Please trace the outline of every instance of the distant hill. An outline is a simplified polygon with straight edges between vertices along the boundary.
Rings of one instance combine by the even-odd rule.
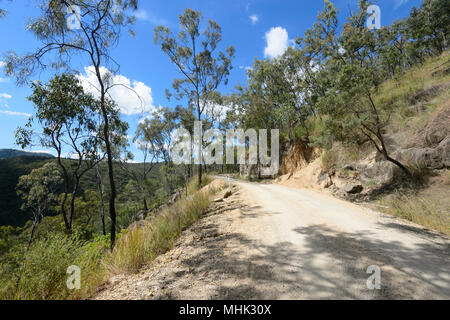
[[[32,156],[12,156],[6,159],[1,159],[1,157],[5,155],[4,150],[0,150],[0,222],[0,226],[5,225],[9,225],[17,227],[23,226],[30,217],[30,213],[21,211],[21,202],[16,193],[16,186],[20,176],[29,174],[34,169],[40,168],[45,164],[55,159],[46,153],[43,158],[40,154],[32,153]],[[80,185],[80,194],[83,194],[85,190],[97,190],[96,170],[90,170],[83,178]],[[128,175],[116,166],[115,175],[116,184],[119,196],[121,195],[130,179]],[[108,183],[106,162],[100,163],[100,170],[104,178],[105,187],[107,194],[109,188]],[[160,179],[160,168],[161,164],[157,164],[149,177],[157,180]],[[141,170],[143,165],[141,164],[127,164],[131,170]]]
[[[28,157],[49,158],[54,158],[54,156],[50,154],[46,153],[41,153],[29,152],[11,149],[0,149],[0,159],[9,159],[19,157]]]

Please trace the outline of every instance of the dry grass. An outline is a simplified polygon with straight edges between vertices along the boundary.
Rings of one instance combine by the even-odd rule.
[[[385,212],[418,224],[445,234],[450,236],[450,213],[442,210],[442,208],[434,202],[420,196],[412,194],[396,193],[397,194],[392,194],[384,198],[381,202],[384,205],[388,207]]]
[[[200,191],[189,197],[181,200],[171,207],[167,208],[159,215],[141,227],[135,227],[122,236],[108,262],[109,271],[113,273],[133,273],[137,271],[144,265],[150,262],[159,255],[171,249],[184,228],[190,225],[200,217],[210,204],[210,194],[206,192]]]
[[[389,107],[388,109],[395,110],[390,120],[390,130],[395,132],[409,128],[414,131],[421,128],[428,122],[430,118],[435,112],[450,96],[448,88],[450,84],[450,74],[440,73],[438,72],[450,67],[450,54],[447,52],[440,56],[432,58],[425,63],[412,68],[402,75],[400,80],[394,79],[387,81],[382,84],[376,97],[375,102]]]
[[[425,188],[414,188],[416,187],[405,188],[394,193],[380,196],[378,203],[387,208],[382,209],[384,212],[413,222],[448,235],[450,235],[450,199],[448,196],[448,191],[450,187],[450,171],[447,170],[441,174],[430,177]]]

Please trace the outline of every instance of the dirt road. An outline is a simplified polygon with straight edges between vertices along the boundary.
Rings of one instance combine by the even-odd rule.
[[[413,224],[406,223],[315,191],[294,189],[272,184],[266,185],[234,181],[240,189],[222,206],[237,209],[210,215],[183,233],[175,249],[161,257],[138,275],[117,277],[113,282],[113,286],[99,295],[100,299],[260,299],[450,299],[450,240]],[[381,289],[369,290],[366,283],[371,274],[367,274],[367,268],[373,265],[381,268]]]

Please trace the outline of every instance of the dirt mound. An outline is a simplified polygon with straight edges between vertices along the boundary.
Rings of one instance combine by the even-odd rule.
[[[289,148],[289,150],[283,155],[282,162],[280,170],[281,175],[292,174],[296,171],[303,168],[307,166],[321,155],[318,149],[310,147],[306,143],[302,142],[297,142]]]

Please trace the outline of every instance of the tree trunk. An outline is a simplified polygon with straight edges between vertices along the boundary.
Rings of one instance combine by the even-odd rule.
[[[411,172],[407,169],[407,167],[403,165],[403,164],[387,155],[386,153],[385,156],[386,160],[391,162],[398,166],[406,175],[411,176]]]
[[[104,192],[102,178],[99,170],[98,163],[96,167],[96,168],[98,180],[98,185],[100,197],[101,205],[101,213],[102,231],[104,236],[106,236],[105,216],[105,211],[104,196]]]
[[[198,186],[199,190],[201,188],[202,180],[202,165],[200,162],[199,166],[198,177]]]
[[[103,133],[104,133],[105,144],[107,156],[108,174],[110,185],[109,213],[111,221],[110,232],[110,236],[111,244],[110,248],[112,252],[115,246],[116,234],[116,217],[115,200],[117,195],[115,182],[114,177],[113,158],[113,154],[110,139],[110,133],[108,113],[106,105],[106,90],[104,85],[102,76],[100,70],[100,61],[98,60],[95,66],[96,70],[96,75],[101,87],[100,94],[101,92],[100,103],[101,111],[104,123]]]
[[[148,211],[148,207],[146,199],[146,198],[144,195],[143,201],[144,207],[144,211],[148,212],[146,211]]]
[[[40,218],[39,217],[41,214],[41,212],[39,208],[39,212],[37,217],[35,217],[33,223],[32,228],[29,239],[28,240],[27,247],[25,253],[23,262],[20,268],[18,276],[16,280],[16,291],[18,288],[22,277],[22,273],[23,269],[25,266],[27,255],[33,241],[35,231],[37,227],[40,222]]]
[[[411,174],[409,170],[403,164],[396,160],[390,157],[386,148],[386,144],[385,143],[384,138],[380,131],[378,131],[377,138],[380,140],[381,144],[381,152],[384,156],[386,160],[391,162],[398,166],[407,176],[411,176]]]

